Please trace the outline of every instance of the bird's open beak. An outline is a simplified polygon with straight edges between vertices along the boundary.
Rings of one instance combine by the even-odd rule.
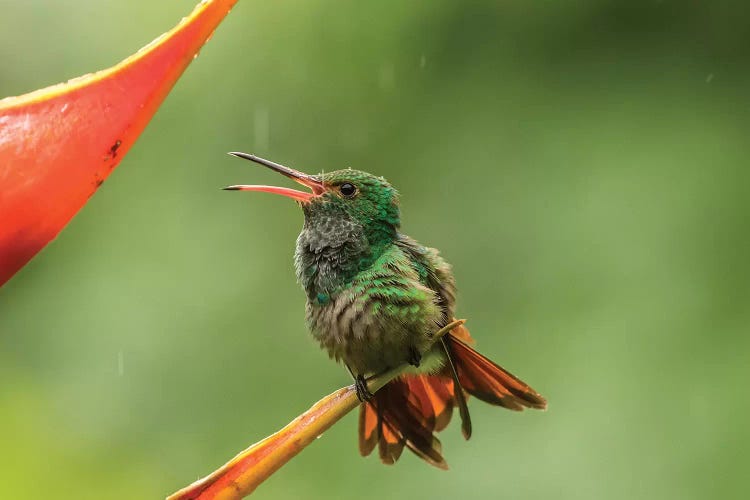
[[[322,180],[316,176],[306,174],[288,167],[260,158],[254,155],[240,152],[231,152],[227,154],[255,162],[265,166],[311,189],[312,192],[305,192],[283,187],[260,185],[234,185],[223,188],[225,190],[252,191],[265,192],[277,194],[288,197],[300,202],[308,202],[314,197],[323,193],[324,189]]]

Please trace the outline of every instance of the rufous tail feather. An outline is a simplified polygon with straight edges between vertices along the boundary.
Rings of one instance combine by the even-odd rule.
[[[472,340],[466,328],[461,325],[443,337],[461,388],[457,388],[451,373],[449,364],[436,374],[406,375],[392,381],[377,392],[369,402],[360,404],[359,431],[359,447],[361,455],[368,456],[377,445],[381,462],[388,464],[396,463],[405,447],[430,464],[446,470],[448,466],[442,454],[442,446],[435,433],[444,429],[450,421],[454,407],[458,406],[460,398],[456,397],[456,389],[460,390],[490,404],[514,410],[527,408],[546,409],[546,400],[529,386],[507,371],[479,353],[467,344]],[[467,439],[466,428],[471,428],[467,413],[464,419],[464,434]]]

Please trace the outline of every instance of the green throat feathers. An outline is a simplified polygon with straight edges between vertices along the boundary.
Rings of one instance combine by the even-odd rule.
[[[297,240],[295,263],[298,280],[305,290],[309,301],[314,304],[325,305],[350,282],[357,273],[373,265],[378,259],[399,237],[400,216],[397,191],[384,179],[364,172],[353,170],[340,170],[319,176],[330,190],[302,205],[305,219],[303,228]]]

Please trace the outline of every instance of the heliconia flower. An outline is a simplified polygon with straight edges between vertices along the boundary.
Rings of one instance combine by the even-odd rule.
[[[278,432],[247,448],[219,469],[168,497],[167,500],[235,500],[243,498],[253,492],[259,485],[316,439],[348,413],[360,405],[353,385],[338,390],[322,399]],[[372,379],[368,385],[371,391],[375,392],[400,373],[397,369]]]
[[[105,180],[130,149],[172,87],[237,0],[204,0],[173,29],[122,62],[108,69],[23,95],[0,100],[0,286],[8,280],[50,241],[54,238]]]
[[[361,405],[354,386],[348,386],[326,396],[278,432],[250,446],[214,472],[169,496],[166,500],[238,500],[250,494],[263,482],[348,413]],[[374,393],[403,373],[405,366],[400,366],[367,380],[368,391]],[[450,323],[435,334],[438,339],[465,323],[465,318]]]

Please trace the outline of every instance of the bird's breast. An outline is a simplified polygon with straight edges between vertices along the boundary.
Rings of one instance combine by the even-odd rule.
[[[307,306],[307,322],[312,335],[328,353],[331,358],[343,362],[358,374],[378,373],[384,370],[403,364],[408,357],[412,347],[421,352],[427,350],[428,337],[421,327],[422,321],[400,321],[392,314],[384,314],[386,310],[393,311],[395,307],[377,298],[363,294],[359,295],[345,292],[333,297],[329,297],[322,304],[316,300],[309,300]]]

